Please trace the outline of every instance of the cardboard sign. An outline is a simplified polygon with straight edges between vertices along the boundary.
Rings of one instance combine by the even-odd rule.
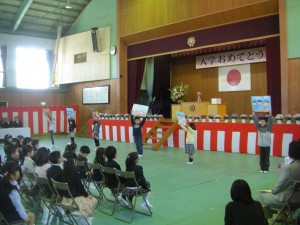
[[[257,112],[268,112],[272,110],[271,107],[271,96],[251,96],[251,99],[252,111]]]
[[[73,108],[66,108],[67,116],[68,119],[73,118],[74,120],[75,116],[75,112]]]
[[[135,116],[146,117],[147,115],[147,111],[148,113],[149,106],[141,105],[137,104],[133,104],[132,110],[131,113],[134,117]]]
[[[186,124],[186,118],[184,112],[180,112],[176,111],[176,115],[178,120],[178,124],[185,126]]]

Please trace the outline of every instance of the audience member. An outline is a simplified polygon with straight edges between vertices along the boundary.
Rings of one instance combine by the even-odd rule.
[[[51,185],[52,185],[51,180],[51,178],[56,181],[61,182],[63,179],[63,171],[60,165],[64,160],[59,151],[54,151],[50,153],[49,158],[50,163],[52,164],[50,168],[46,171],[46,175],[49,180],[50,184]]]
[[[23,144],[24,137],[22,135],[18,135],[16,141],[16,146],[20,148],[22,148]]]
[[[225,225],[268,225],[267,221],[264,217],[264,213],[262,207],[262,206],[259,202],[252,199],[250,187],[246,181],[238,179],[233,182],[231,188],[230,194],[233,201],[229,202],[226,206],[225,211]]]
[[[82,179],[84,179],[91,176],[92,174],[92,173],[89,169],[88,165],[88,161],[87,157],[90,153],[90,150],[88,146],[84,145],[82,146],[81,146],[79,155],[78,156],[77,160],[80,161],[84,162],[85,166],[77,166],[77,168],[80,174]]]
[[[34,155],[34,151],[32,146],[31,145],[28,145],[24,146],[22,150],[23,152],[24,157],[23,170],[24,171],[31,173],[35,173],[35,163],[32,159],[32,158]]]
[[[31,141],[32,143],[32,139],[29,137],[25,137],[23,140],[22,146],[23,144],[23,146],[28,145],[32,145]]]
[[[23,221],[30,225],[34,225],[35,221],[35,215],[32,213],[25,210],[23,205],[21,199],[19,192],[19,187],[17,182],[21,176],[19,168],[19,165],[12,161],[6,163],[2,168],[3,177],[0,182],[0,210],[1,212],[9,223],[13,223],[15,221]]]
[[[266,218],[272,218],[273,212],[270,206],[276,206],[281,207],[290,195],[293,189],[293,180],[300,180],[300,140],[292,141],[289,145],[288,155],[293,161],[284,168],[278,181],[275,185],[272,190],[268,191],[263,191],[260,195],[258,199],[263,205],[264,213]]]
[[[87,218],[88,222],[90,225],[92,224],[93,216],[93,211],[97,204],[97,200],[92,196],[87,193],[81,181],[81,177],[80,174],[76,168],[77,155],[73,152],[68,152],[63,155],[68,159],[64,162],[63,175],[64,178],[63,181],[68,183],[69,188],[70,192],[75,199],[76,202],[79,208],[79,210],[82,215],[83,216]],[[63,204],[67,204],[72,203],[72,199],[70,199],[70,196],[66,195],[64,199],[63,200]],[[82,224],[85,224],[83,217],[81,220]]]
[[[142,202],[141,206],[146,209],[147,205],[151,208],[153,208],[148,199],[151,190],[150,188],[150,184],[145,178],[143,172],[143,167],[139,165],[138,166],[139,161],[139,157],[137,152],[132,152],[130,153],[129,153],[125,161],[126,167],[126,171],[130,172],[134,172],[136,180],[137,180],[138,184],[141,188],[141,192],[143,193],[145,199],[146,200]],[[126,179],[125,184],[126,187],[136,187],[136,185],[133,179]],[[129,196],[129,199],[132,203],[132,198],[134,193],[129,191],[129,193],[125,193],[126,196]],[[128,190],[130,189],[125,189]]]
[[[35,169],[35,173],[40,177],[46,177],[46,173],[47,171],[51,166],[51,164],[49,162],[49,158],[50,150],[44,147],[40,147],[42,148],[39,148],[36,154],[35,161],[36,165]]]
[[[11,123],[10,123],[8,118],[7,117],[3,117],[2,120],[1,124],[1,128],[10,128],[11,127]]]
[[[105,166],[106,159],[105,154],[105,148],[99,147],[96,149],[96,153],[94,161],[95,164],[99,164]],[[93,177],[92,177],[94,181],[101,181],[102,179],[102,175],[100,171],[96,169],[93,169]]]
[[[20,121],[18,116],[16,116],[15,115],[14,120],[12,123],[12,127],[17,128],[19,127],[23,127],[22,122]]]
[[[68,143],[65,148],[65,152],[64,150],[65,153],[70,151],[76,153],[77,145],[76,143]]]

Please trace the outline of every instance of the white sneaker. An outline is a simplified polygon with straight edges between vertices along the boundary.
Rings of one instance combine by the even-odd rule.
[[[258,172],[262,173],[265,171],[261,170]]]
[[[139,158],[143,157],[143,155],[139,154]]]
[[[129,207],[129,206],[128,202],[123,198],[124,197],[118,196],[118,199],[121,205],[128,207]]]
[[[191,165],[194,163],[192,162],[186,162],[186,164]]]
[[[268,173],[268,171],[263,171],[263,173]]]

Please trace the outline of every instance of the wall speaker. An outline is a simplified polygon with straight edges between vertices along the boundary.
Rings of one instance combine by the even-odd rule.
[[[93,51],[95,52],[99,52],[100,50],[98,46],[98,36],[97,38],[98,34],[98,28],[91,28],[92,43],[93,47]]]

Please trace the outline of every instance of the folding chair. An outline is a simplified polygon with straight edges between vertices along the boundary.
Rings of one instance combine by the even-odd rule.
[[[89,192],[89,194],[91,194],[89,189],[91,180],[91,177],[89,176],[85,177],[87,178],[83,178],[81,179],[87,192]],[[78,160],[77,163],[77,167],[82,169],[83,171],[88,172],[89,170],[89,169],[86,164],[86,162]]]
[[[20,186],[20,193],[21,197],[27,204],[36,206],[37,204],[38,189],[37,188],[35,185],[35,178],[34,173],[26,172],[28,171],[23,171],[23,178],[21,179]]]
[[[300,209],[300,180],[294,180],[293,183],[293,190],[292,192],[286,201],[281,208],[277,208],[272,207],[272,210],[274,210],[278,211],[278,213],[275,219],[272,224],[273,225],[276,223],[276,219],[278,218],[279,214],[283,212],[287,213],[287,215],[285,219],[282,223],[285,224],[291,223],[297,225],[297,219],[293,218],[294,213],[299,209]],[[300,213],[298,213],[298,215],[299,217]]]
[[[141,186],[139,186],[139,185],[135,177],[135,176],[134,172],[125,172],[120,170],[114,169],[119,182],[118,187],[117,194],[119,195],[121,192],[126,193],[130,193],[133,200],[132,205],[132,206],[128,208],[131,212],[131,218],[128,220],[115,216],[115,218],[125,222],[131,223],[133,220],[135,212],[145,215],[150,216],[152,216],[152,212],[141,190],[142,190]],[[137,197],[142,197],[143,200],[146,204],[147,209],[142,211],[141,210],[137,210],[136,207]],[[137,187],[127,187],[122,184],[120,178],[127,179],[132,179]]]
[[[49,224],[50,219],[53,214],[63,220],[63,216],[56,205],[56,197],[57,197],[55,192],[50,186],[48,178],[39,177],[36,175],[35,174],[36,183],[39,187],[39,198],[40,202],[44,203],[44,204],[48,210],[47,223],[45,224]]]
[[[73,224],[73,221],[78,225],[77,221],[75,220],[75,216],[79,216],[83,218],[84,219],[86,224],[89,224],[86,217],[85,217],[79,213],[79,208],[76,202],[69,189],[68,183],[58,182],[54,180],[51,177],[51,181],[54,189],[57,195],[56,200],[56,205],[62,208],[67,216],[69,220],[70,223]],[[72,199],[72,204],[68,204],[68,205],[62,203],[63,196],[62,193],[68,194],[69,198]]]
[[[112,174],[116,179],[115,174],[114,168],[102,166],[103,165],[99,165],[101,169],[101,171],[105,180],[105,186],[103,187],[106,187],[110,189],[111,193],[114,198],[113,200],[110,200],[106,198],[109,202],[113,202],[114,204],[113,208],[111,212],[104,211],[104,210],[99,210],[102,212],[109,215],[113,215],[114,214],[117,203],[119,201],[118,199],[117,190],[117,186],[115,187],[109,187],[109,185]],[[101,205],[101,202],[100,201],[99,206]],[[110,174],[111,176],[109,176]],[[101,209],[101,207],[99,208]]]
[[[108,200],[104,193],[104,189],[106,186],[106,181],[105,176],[101,170],[100,164],[95,163],[95,164],[90,163],[89,166],[93,171],[97,171],[102,175],[102,179],[100,181],[96,181],[92,179],[91,180],[91,181],[94,185],[99,193],[99,196],[93,196],[96,197],[98,199],[98,203],[97,206],[98,206],[100,201],[104,198],[107,200]]]
[[[8,222],[2,213],[0,211],[0,225],[25,225],[25,221],[18,221]]]

